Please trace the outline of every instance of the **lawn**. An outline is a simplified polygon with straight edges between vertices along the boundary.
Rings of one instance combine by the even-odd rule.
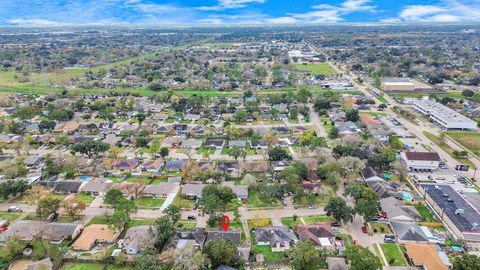
[[[197,223],[194,221],[189,221],[181,220],[176,223],[175,228],[179,230],[192,230],[196,228]]]
[[[470,161],[468,159],[456,158],[454,157],[453,152],[456,150],[454,149],[446,143],[442,141],[441,140],[440,138],[429,132],[425,131],[422,133],[430,140],[434,143],[441,148],[460,163],[462,163],[468,165],[470,166],[468,167],[475,169],[475,165]]]
[[[160,177],[162,178],[157,178],[153,179],[150,183],[150,185],[158,185],[162,183],[166,183],[168,181],[167,177]]]
[[[248,201],[247,206],[250,208],[255,208],[274,207],[279,207],[282,205],[281,204],[278,200],[271,203],[267,203],[263,201],[259,198],[259,196],[258,192],[254,191],[249,191],[248,197]]]
[[[90,220],[90,222],[86,225],[89,226],[87,225],[98,224],[107,224],[108,222],[108,217],[104,216],[96,216]]]
[[[317,223],[329,222],[333,222],[334,220],[334,218],[329,217],[321,215],[315,215],[311,216],[307,216],[303,218],[306,224],[309,225]]]
[[[315,75],[319,75],[332,76],[337,74],[337,72],[327,63],[315,63],[313,64],[296,64],[294,65],[297,70],[307,70],[311,72],[311,73]]]
[[[15,220],[19,218],[22,214],[23,213],[13,212],[0,212],[0,220],[8,220],[10,222]]]
[[[406,264],[405,260],[397,244],[393,243],[383,243],[385,244],[380,244],[381,248],[381,249],[387,260],[390,266],[405,266]]]
[[[437,221],[432,213],[424,206],[419,205],[415,205],[415,207],[416,209],[426,222],[435,222]]]
[[[474,153],[479,157],[480,157],[480,133],[476,132],[447,132],[446,134],[454,140],[466,148]]]
[[[371,222],[370,224],[374,233],[388,234],[390,233],[390,229],[387,223],[381,222]]]
[[[285,259],[285,253],[283,252],[274,252],[272,251],[270,246],[266,245],[254,245],[253,250],[254,254],[256,254],[260,253],[264,255],[264,258],[266,262],[270,262],[281,261]]]
[[[88,263],[67,263],[64,265],[59,269],[64,270],[102,270],[104,269],[104,265],[100,264]],[[117,268],[109,268],[112,269],[119,269]]]
[[[206,152],[207,152],[211,155],[213,155],[215,153],[215,149],[214,148],[210,148],[206,147],[203,145],[201,145],[199,149],[198,147],[197,154],[202,154]]]
[[[377,244],[372,245],[374,246],[375,255],[378,257],[380,262],[381,262],[382,266],[385,266],[384,260],[382,259],[380,251]]]
[[[83,202],[87,205],[90,205],[93,201],[95,198],[94,196],[86,194],[83,192],[76,195],[75,194],[75,199],[76,199]]]
[[[181,197],[181,190],[175,198],[173,202],[173,204],[183,209],[192,209],[195,203],[195,200],[185,199]]]
[[[166,199],[154,198],[139,198],[134,201],[139,208],[160,208],[163,204],[165,200]]]
[[[145,225],[151,225],[155,224],[156,219],[133,219],[128,222],[128,227],[142,226]]]

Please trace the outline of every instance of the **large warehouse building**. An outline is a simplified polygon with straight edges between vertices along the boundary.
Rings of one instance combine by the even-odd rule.
[[[448,226],[456,237],[469,241],[480,241],[480,214],[461,196],[449,185],[440,185],[424,184],[419,186],[420,190],[424,196],[426,201],[431,205],[433,209]]]
[[[477,126],[476,122],[461,114],[435,101],[431,100],[417,100],[413,102],[415,110],[428,117],[432,121],[439,125],[442,129],[447,130],[476,130]]]
[[[435,91],[431,86],[409,78],[384,78],[381,83],[381,87],[384,92],[388,92],[392,93],[399,92],[431,92]]]

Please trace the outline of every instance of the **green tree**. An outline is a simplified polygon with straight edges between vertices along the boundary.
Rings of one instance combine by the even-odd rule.
[[[476,94],[475,93],[474,91],[469,89],[466,89],[462,91],[462,96],[467,97],[472,97]]]
[[[169,151],[168,148],[164,147],[163,146],[160,150],[160,154],[162,158],[164,158],[168,156],[169,155]]]
[[[373,254],[366,248],[356,245],[348,245],[346,249],[345,254],[347,258],[350,262],[351,270],[376,270],[382,268],[379,258]]]
[[[36,212],[36,214],[40,219],[45,220],[52,214],[56,213],[59,209],[61,207],[62,199],[51,196],[47,196],[39,199],[37,207]]]
[[[245,123],[247,121],[248,117],[248,113],[244,110],[236,110],[234,114],[234,118],[235,122],[240,123]]]
[[[210,264],[209,260],[206,255],[199,251],[191,242],[183,247],[175,250],[173,256],[173,270],[203,270],[209,269]]]
[[[139,123],[141,125],[146,118],[145,114],[141,113],[139,113],[135,115],[135,117]]]
[[[1,197],[5,200],[9,198],[11,196],[16,196],[23,193],[27,190],[31,188],[31,187],[27,182],[23,180],[17,181],[12,180],[8,180],[5,182],[1,182],[0,185],[0,197]]]
[[[51,132],[55,127],[56,125],[55,121],[51,120],[42,120],[39,124],[38,126],[40,131],[41,132],[43,133],[45,131]]]
[[[40,108],[33,106],[23,106],[18,108],[15,114],[15,115],[22,120],[27,120],[31,121],[34,117],[40,114],[41,112]]]
[[[23,250],[24,250],[25,246],[20,240],[17,236],[12,236],[7,239],[5,247],[5,250],[8,251],[8,258],[11,260],[21,255]]]
[[[117,205],[120,201],[120,200],[124,198],[123,195],[123,194],[120,190],[116,189],[110,189],[105,195],[104,203],[111,205],[113,209],[117,210]]]
[[[453,258],[453,270],[475,270],[480,269],[480,259],[478,256],[474,255],[466,254]]]
[[[326,211],[326,215],[335,218],[337,222],[351,222],[353,219],[354,211],[351,207],[347,205],[344,199],[340,197],[331,197],[324,209]]]
[[[165,216],[161,217],[156,220],[152,230],[150,232],[150,236],[152,240],[152,249],[157,253],[161,252],[164,246],[168,240],[175,232],[174,224],[171,221],[168,216]],[[142,269],[144,268],[139,268]]]
[[[102,153],[103,153],[109,149],[109,144],[105,143],[101,141],[86,141],[80,143],[74,144],[71,148],[72,152],[77,152],[81,154],[85,155],[89,158],[92,158],[93,156],[97,157]]]
[[[339,137],[339,132],[338,130],[334,125],[330,130],[328,134],[328,137],[332,139],[340,138]]]
[[[154,255],[147,254],[143,256],[136,256],[135,261],[135,269],[148,270],[170,270],[172,269],[172,265],[168,263],[166,263],[162,261]]]
[[[278,146],[268,150],[268,156],[270,161],[274,161],[289,160],[293,158],[288,154],[286,150]]]
[[[346,117],[347,121],[356,122],[359,120],[359,114],[358,110],[351,110],[347,112],[346,113]]]
[[[288,251],[288,256],[290,260],[293,269],[298,270],[305,270],[318,269],[322,266],[326,264],[325,258],[323,258],[321,252],[315,247],[311,241],[299,241],[295,246]]]
[[[149,151],[152,158],[152,159],[156,157],[160,150],[160,142],[157,140],[153,140],[150,144]]]
[[[167,208],[163,210],[163,212],[170,220],[173,224],[176,224],[181,218],[181,208],[173,204],[170,204]]]
[[[204,212],[226,211],[229,203],[232,199],[236,198],[236,194],[232,190],[230,187],[223,186],[217,185],[207,185],[202,191],[202,208]]]
[[[234,267],[238,266],[241,262],[241,261],[238,255],[238,250],[236,246],[230,241],[225,239],[220,239],[222,240],[210,241],[204,246],[203,251],[207,256],[210,260],[212,269],[216,269],[218,266],[223,265]]]

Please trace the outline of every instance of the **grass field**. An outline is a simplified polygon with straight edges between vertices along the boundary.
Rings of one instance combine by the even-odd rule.
[[[478,132],[447,132],[446,134],[454,140],[456,141],[463,146],[474,153],[479,157],[480,157],[480,133]]]
[[[154,198],[139,198],[135,200],[136,205],[140,208],[160,208],[163,204],[165,200],[164,199]]]
[[[22,214],[17,212],[0,212],[0,220],[8,220],[10,222],[15,220],[19,218]]]
[[[283,252],[274,252],[272,251],[270,246],[266,245],[255,245],[253,248],[254,253],[256,254],[260,253],[264,255],[264,258],[266,262],[270,262],[281,261],[285,259],[285,253]]]
[[[426,131],[424,131],[423,134],[434,143],[441,148],[451,156],[456,159],[459,163],[462,163],[470,166],[470,168],[475,168],[475,166],[472,162],[467,159],[455,158],[453,154],[453,153],[455,150],[445,142],[441,141],[441,139],[433,134]]]
[[[437,221],[434,217],[432,213],[424,206],[419,205],[415,205],[416,210],[418,211],[420,215],[424,218],[424,221],[429,222],[433,222]]]
[[[383,252],[390,266],[405,266],[406,264],[405,260],[397,244],[393,243],[387,243],[383,244],[380,244],[382,252]]]
[[[337,72],[327,63],[316,63],[314,64],[296,64],[294,65],[297,70],[307,70],[311,72],[311,73],[315,75],[319,75],[332,76],[337,74]]]
[[[75,194],[75,199],[76,199],[83,202],[87,205],[91,204],[95,198],[95,197],[92,196],[84,193],[82,193],[84,192],[80,193],[76,195]]]
[[[378,247],[378,245],[374,244],[373,247],[374,245],[375,254],[379,259],[383,267],[384,266],[385,266],[384,260],[382,259],[380,251]]]
[[[89,263],[67,263],[60,268],[62,270],[104,270],[102,269],[111,270],[132,270],[135,268],[124,266],[108,265],[105,269],[103,264]]]

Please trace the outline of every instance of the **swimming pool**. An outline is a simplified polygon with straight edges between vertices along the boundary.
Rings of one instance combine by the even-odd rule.
[[[80,178],[79,179],[82,181],[88,181],[92,180],[92,177],[91,176],[83,175],[78,177]]]
[[[406,192],[403,192],[403,200],[409,201],[413,201],[413,198],[410,193]]]

